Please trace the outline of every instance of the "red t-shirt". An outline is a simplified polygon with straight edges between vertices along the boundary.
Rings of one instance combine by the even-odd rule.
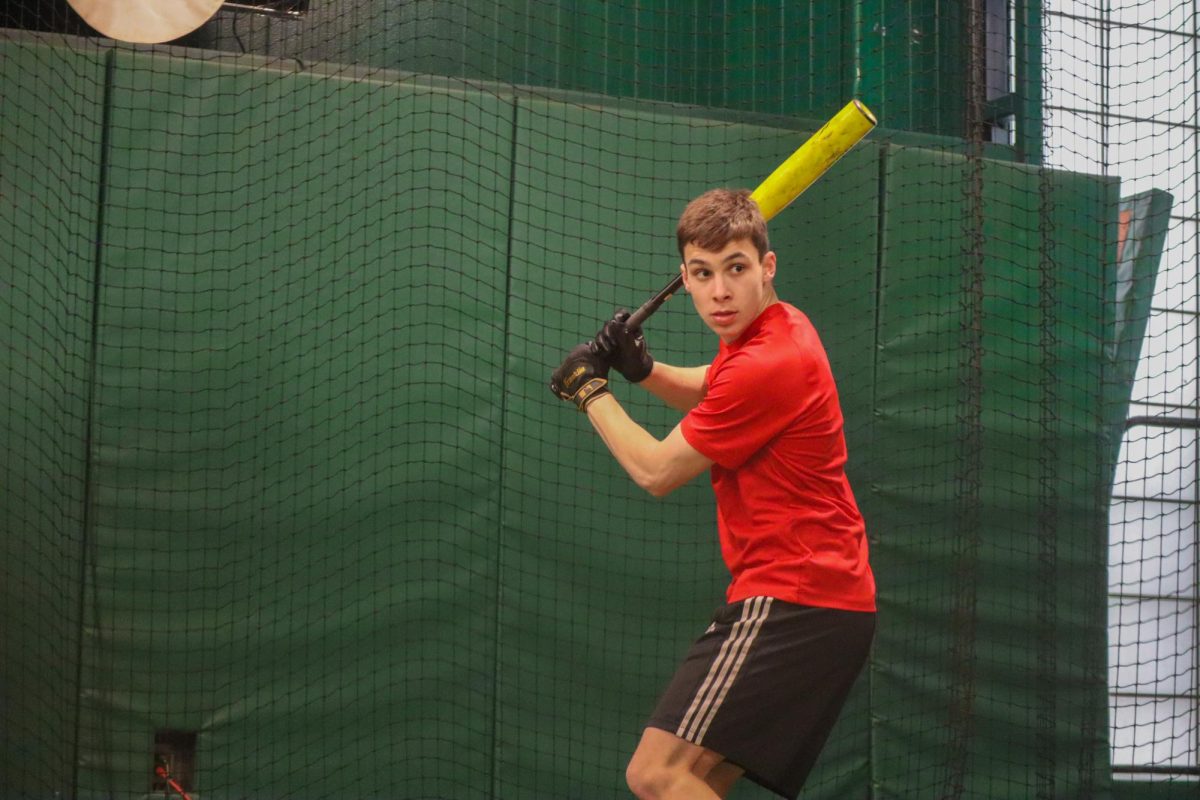
[[[732,578],[726,594],[730,603],[759,594],[798,604],[858,611],[875,611],[875,591],[863,521],[844,470],[847,456],[837,391],[824,349],[809,319],[793,306],[781,302],[768,306],[735,342],[721,347],[707,374],[706,396],[682,419],[681,431],[692,447],[715,462],[710,474],[716,498],[721,551]]]

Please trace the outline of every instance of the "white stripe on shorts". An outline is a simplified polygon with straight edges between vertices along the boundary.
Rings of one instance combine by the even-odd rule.
[[[700,744],[743,664],[747,653],[769,612],[773,599],[768,597],[753,597],[744,602],[740,619],[734,624],[729,637],[723,643],[715,660],[676,732],[677,736],[687,741]]]

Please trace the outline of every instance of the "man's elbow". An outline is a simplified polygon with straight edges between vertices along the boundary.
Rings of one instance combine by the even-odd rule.
[[[636,481],[640,487],[653,496],[657,498],[661,498],[666,496],[675,490],[680,484],[676,481],[670,480],[667,476],[646,474],[638,477]]]

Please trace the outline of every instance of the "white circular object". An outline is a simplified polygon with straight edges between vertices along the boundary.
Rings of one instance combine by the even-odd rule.
[[[92,27],[107,37],[127,42],[152,44],[174,40],[192,32],[209,20],[222,5],[223,0],[67,0],[76,12]]]

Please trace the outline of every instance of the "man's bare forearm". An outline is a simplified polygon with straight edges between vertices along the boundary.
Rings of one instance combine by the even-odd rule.
[[[611,394],[598,398],[587,406],[588,418],[614,457],[636,483],[654,496],[664,496],[709,468],[713,463],[686,443],[678,426],[661,442],[634,421]]]
[[[669,406],[685,413],[698,405],[704,395],[706,374],[708,370],[708,365],[696,367],[679,367],[659,362],[655,362],[651,373],[637,385],[653,394]]]

